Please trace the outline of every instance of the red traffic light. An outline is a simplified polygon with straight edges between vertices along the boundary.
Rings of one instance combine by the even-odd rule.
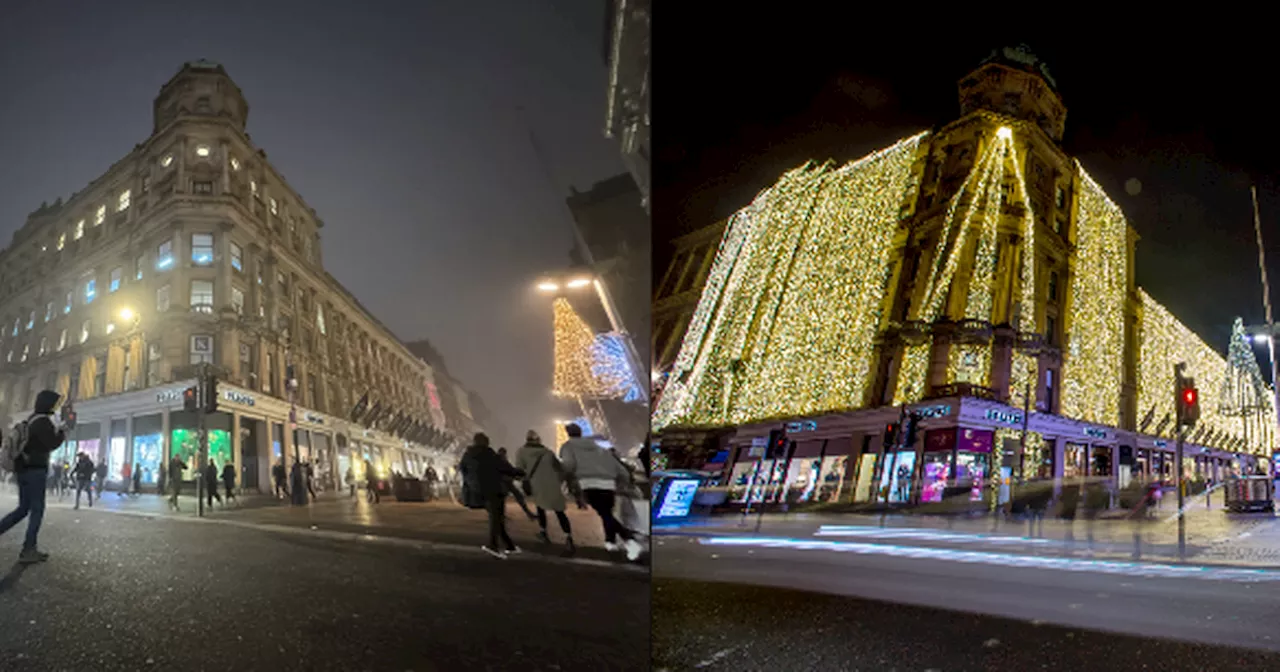
[[[1197,390],[1194,388],[1187,388],[1183,390],[1183,402],[1188,406],[1194,406],[1197,402]]]

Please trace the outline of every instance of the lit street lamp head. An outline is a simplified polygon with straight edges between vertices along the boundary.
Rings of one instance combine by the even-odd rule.
[[[567,287],[577,289],[588,285],[592,282],[591,278],[585,277],[578,277],[571,280],[567,283]]]
[[[544,292],[557,292],[560,288],[558,284],[554,282],[548,281],[544,281],[537,284],[537,289]]]
[[[135,315],[134,311],[130,308],[126,307],[126,308],[121,309],[119,315],[122,320],[127,321],[134,319]]]

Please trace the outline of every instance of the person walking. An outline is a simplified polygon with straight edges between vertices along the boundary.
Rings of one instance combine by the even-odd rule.
[[[97,499],[101,501],[107,489],[108,466],[105,459],[96,463],[95,483]]]
[[[158,471],[157,486],[157,494],[162,496],[165,494],[166,478],[166,466],[162,463],[159,467]]]
[[[427,502],[436,498],[436,489],[439,478],[437,473],[429,463],[424,472],[423,481],[426,487],[425,491]]]
[[[375,504],[380,503],[380,494],[378,491],[377,475],[371,462],[366,459],[364,463],[364,467],[366,484],[366,500]]]
[[[314,466],[312,462],[309,461],[304,464],[304,471],[306,488],[313,502],[318,498],[314,487]]]
[[[516,487],[512,478],[504,475],[503,479],[503,483],[506,493],[512,496],[528,518],[531,520],[537,520],[537,516],[529,509],[525,496],[521,489]],[[506,447],[498,448],[497,454],[499,458],[509,469],[504,469],[502,473],[507,474],[515,471],[509,460]]]
[[[619,481],[629,481],[631,477],[629,472],[615,456],[591,439],[583,437],[581,427],[574,422],[565,428],[569,438],[560,449],[560,456],[565,472],[579,484],[588,503],[596,512],[601,519],[604,528],[607,551],[616,551],[619,547],[617,540],[621,537],[628,560],[636,561],[643,552],[643,547],[634,539],[634,534],[618,522],[613,513]]]
[[[516,468],[525,474],[522,483],[525,492],[531,496],[536,507],[536,517],[540,530],[536,536],[542,543],[549,543],[547,512],[553,512],[565,537],[565,556],[572,556],[576,551],[569,521],[565,511],[567,503],[563,491],[564,477],[561,462],[550,449],[543,445],[537,432],[529,430],[526,436],[526,443],[516,452]]]
[[[177,455],[174,455],[169,462],[169,476],[171,495],[170,493],[169,505],[174,511],[179,511],[179,499],[182,483],[182,476],[188,465]]]
[[[219,473],[214,460],[210,459],[206,465],[202,474],[204,485],[206,501],[206,506],[212,510],[215,498],[219,504],[225,504],[218,491],[219,481]]]
[[[236,472],[233,463],[227,461],[221,473],[222,482],[224,487],[225,500],[229,504],[234,498],[238,502],[234,492],[236,481]]]
[[[282,459],[272,467],[272,473],[275,489],[274,491],[276,498],[281,498],[283,493],[284,498],[289,498],[289,491],[286,482],[286,470]]]
[[[349,496],[354,499],[355,489],[355,483],[354,470],[352,465],[349,465],[345,473],[344,480],[349,490]]]
[[[132,482],[132,472],[131,465],[126,462],[122,467],[122,483],[120,489],[117,493],[119,498],[124,498],[128,493],[130,485]]]
[[[75,490],[75,500],[74,509],[80,509],[80,496],[82,492],[86,494],[89,508],[93,506],[93,491],[91,485],[95,470],[95,466],[87,453],[80,452],[73,473],[76,485]]]
[[[142,470],[139,464],[135,463],[133,466],[132,475],[132,487],[131,491],[133,496],[136,497],[141,494],[141,488]]]
[[[51,390],[42,390],[37,395],[32,414],[14,428],[15,435],[11,437],[14,456],[12,468],[17,478],[20,499],[17,508],[0,520],[0,535],[4,534],[24,518],[28,519],[26,533],[19,557],[19,563],[28,564],[47,561],[50,556],[38,549],[38,536],[45,512],[47,477],[50,455],[65,441],[65,429],[55,424],[52,414],[62,396]]]
[[[469,508],[487,510],[489,525],[489,542],[481,549],[495,558],[505,559],[511,554],[521,552],[508,535],[505,524],[505,499],[506,491],[504,477],[520,478],[524,475],[508,463],[504,462],[490,446],[489,439],[484,433],[477,433],[461,459],[459,466],[464,485],[464,503]]]

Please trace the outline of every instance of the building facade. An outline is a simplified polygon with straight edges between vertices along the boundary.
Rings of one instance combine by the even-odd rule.
[[[1138,238],[1121,210],[1061,146],[1066,110],[1046,66],[1025,48],[999,50],[959,83],[961,118],[844,166],[806,165],[791,172],[730,219],[714,262],[701,261],[706,280],[653,420],[669,450],[690,436],[718,436],[714,460],[734,483],[785,484],[773,491],[805,497],[881,497],[900,502],[935,501],[946,488],[1023,478],[1113,477],[1122,486],[1134,477],[1173,477],[1174,365],[1185,361],[1201,392],[1202,418],[1190,437],[1183,470],[1216,479],[1229,469],[1255,470],[1269,461],[1274,445],[1274,409],[1264,384],[1238,409],[1228,408],[1226,382],[1232,375],[1223,350],[1206,344],[1135,283],[1134,252]],[[792,458],[769,474],[760,473],[761,447],[770,430],[783,425],[791,436]],[[886,427],[912,411],[924,417],[917,443],[904,447],[886,440]]]
[[[624,162],[640,190],[645,211],[649,212],[650,174],[651,167],[649,127],[650,104],[649,100],[650,26],[650,0],[607,0],[605,22],[605,53],[609,74],[605,129],[606,137],[618,138]]]
[[[659,280],[652,303],[652,324],[651,357],[655,397],[665,382],[677,355],[704,288],[727,224],[727,219],[678,237],[671,243],[674,249],[671,261]]]
[[[25,416],[40,389],[55,389],[74,405],[80,422],[65,453],[84,450],[109,464],[110,481],[120,478],[124,464],[138,464],[151,482],[169,455],[193,455],[195,420],[182,411],[181,390],[192,383],[194,365],[209,364],[217,371],[220,412],[210,418],[210,457],[218,463],[235,462],[247,487],[266,487],[272,462],[313,461],[321,484],[335,485],[348,466],[367,457],[381,469],[420,472],[424,463],[455,447],[466,423],[445,417],[438,386],[456,386],[456,380],[437,380],[431,366],[411,352],[324,269],[320,233],[324,223],[245,134],[248,102],[221,66],[203,61],[185,64],[154,99],[152,134],[82,191],[33,212],[0,257],[0,312],[5,324],[0,346],[0,402],[14,419]]]

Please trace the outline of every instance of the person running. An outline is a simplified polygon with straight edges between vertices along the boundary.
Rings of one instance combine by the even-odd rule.
[[[520,488],[515,487],[514,480],[505,474],[514,472],[514,468],[511,464],[509,460],[506,447],[498,448],[497,454],[500,460],[508,467],[513,467],[509,470],[504,470],[503,484],[507,495],[511,495],[530,520],[537,520],[537,517],[529,508],[524,494]]]
[[[423,480],[426,487],[426,498],[428,502],[436,498],[436,488],[439,481],[439,477],[432,465],[428,464],[424,472]]]
[[[117,493],[120,498],[125,497],[128,493],[130,485],[132,481],[132,472],[130,464],[127,463],[122,466],[122,484],[120,489]]]
[[[221,475],[227,503],[234,499],[239,503],[234,493],[236,479],[236,472],[234,466],[231,462],[227,462],[222,470]]]
[[[537,512],[536,516],[540,529],[536,537],[543,543],[549,543],[547,513],[553,511],[565,538],[565,555],[573,555],[576,550],[571,531],[570,523],[565,512],[567,502],[563,492],[563,468],[559,460],[551,450],[543,445],[537,432],[530,430],[526,436],[526,443],[516,452],[516,467],[525,474],[522,486],[533,498]]]
[[[482,508],[487,511],[489,522],[489,543],[482,546],[482,550],[496,558],[505,559],[511,554],[521,552],[510,538],[505,526],[505,497],[507,493],[504,477],[519,478],[524,475],[506,462],[490,447],[489,438],[483,433],[477,433],[464,454],[459,465],[465,484],[464,495],[468,508]],[[498,543],[505,544],[505,551]]]
[[[169,465],[170,494],[169,505],[174,511],[179,511],[179,499],[182,483],[182,474],[187,469],[187,465],[179,456],[175,455],[171,458]]]
[[[78,454],[77,461],[73,471],[75,482],[75,500],[74,509],[80,509],[80,496],[82,492],[87,496],[89,508],[93,506],[93,496],[92,481],[95,470],[95,466],[87,453],[82,452]]]
[[[204,484],[206,503],[207,508],[212,509],[215,498],[219,504],[224,504],[224,501],[218,492],[219,476],[215,461],[211,459],[207,464],[202,475]]]
[[[28,564],[47,561],[50,555],[38,550],[38,534],[44,517],[47,489],[47,477],[50,456],[65,440],[65,429],[55,424],[53,413],[62,396],[51,390],[43,390],[37,395],[32,414],[14,429],[19,433],[9,439],[20,443],[14,446],[17,452],[13,464],[19,491],[18,507],[0,520],[0,535],[4,534],[24,518],[28,519],[26,533],[19,559],[19,563]]]
[[[286,469],[282,458],[277,464],[272,467],[272,473],[275,489],[275,495],[278,499],[282,497],[289,498],[289,491],[286,482]]]
[[[619,547],[617,540],[621,538],[629,560],[636,561],[644,549],[634,538],[634,534],[619,523],[613,514],[618,481],[630,480],[631,475],[618,459],[591,439],[583,437],[581,427],[574,422],[565,428],[569,438],[560,448],[560,456],[566,474],[575,479],[582,489],[587,502],[596,512],[603,523],[607,550],[616,551]]]
[[[366,459],[364,463],[364,467],[366,480],[366,500],[375,504],[380,503],[380,496],[378,489],[377,475],[371,462]]]

